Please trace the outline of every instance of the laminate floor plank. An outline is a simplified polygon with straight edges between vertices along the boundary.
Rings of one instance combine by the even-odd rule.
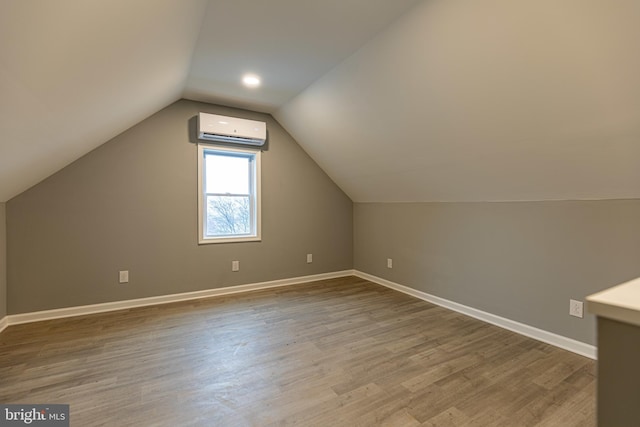
[[[86,427],[103,426],[364,426],[595,426],[595,362],[355,277],[346,277],[280,288],[12,326],[0,334],[0,403],[70,403],[72,426]]]

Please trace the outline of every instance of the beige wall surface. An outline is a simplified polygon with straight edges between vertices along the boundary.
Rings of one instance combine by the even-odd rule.
[[[354,208],[354,267],[359,270],[446,299],[587,343],[595,344],[595,325],[593,316],[587,314],[583,319],[568,316],[569,298],[583,300],[588,295],[640,276],[640,200],[612,200],[604,201],[515,202],[501,203],[355,203]],[[393,258],[393,269],[386,269],[386,258]]]
[[[0,203],[0,321],[6,314],[6,301],[7,297],[6,286],[6,225],[5,209],[6,207],[4,203]]]
[[[351,269],[353,265],[352,202],[328,177],[270,115],[181,100],[153,115],[7,203],[7,261],[10,266],[7,283],[7,311],[11,314],[201,290]],[[199,111],[266,121],[268,130],[268,148],[262,156],[262,242],[197,245],[197,146],[193,142],[193,120]],[[130,284],[118,284],[118,270],[130,270]],[[240,272],[231,272],[231,260],[240,260]],[[306,264],[306,253],[313,253],[313,264]]]

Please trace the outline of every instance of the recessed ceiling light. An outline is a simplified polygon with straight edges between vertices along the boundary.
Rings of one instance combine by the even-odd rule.
[[[245,86],[250,88],[254,88],[259,87],[261,83],[261,79],[256,75],[252,74],[246,74],[248,75],[244,75],[242,81]]]

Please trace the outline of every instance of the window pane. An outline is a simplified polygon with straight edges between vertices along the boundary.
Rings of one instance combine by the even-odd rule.
[[[250,207],[250,201],[248,196],[206,196],[206,201],[207,211],[206,226],[205,235],[211,237],[244,234],[251,234]]]
[[[230,194],[249,194],[250,188],[250,178],[249,173],[250,157],[243,155],[222,155],[209,152],[205,152],[205,166],[206,174],[205,193]]]
[[[204,145],[198,145],[198,173],[199,177],[198,218],[199,244],[256,241],[261,241],[260,202],[260,168],[261,152],[247,149],[231,148],[221,148]]]

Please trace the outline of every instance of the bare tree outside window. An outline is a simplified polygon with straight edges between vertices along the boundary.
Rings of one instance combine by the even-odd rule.
[[[250,205],[249,198],[245,196],[209,196],[207,199],[207,235],[234,235],[249,234],[251,230],[250,223]]]

